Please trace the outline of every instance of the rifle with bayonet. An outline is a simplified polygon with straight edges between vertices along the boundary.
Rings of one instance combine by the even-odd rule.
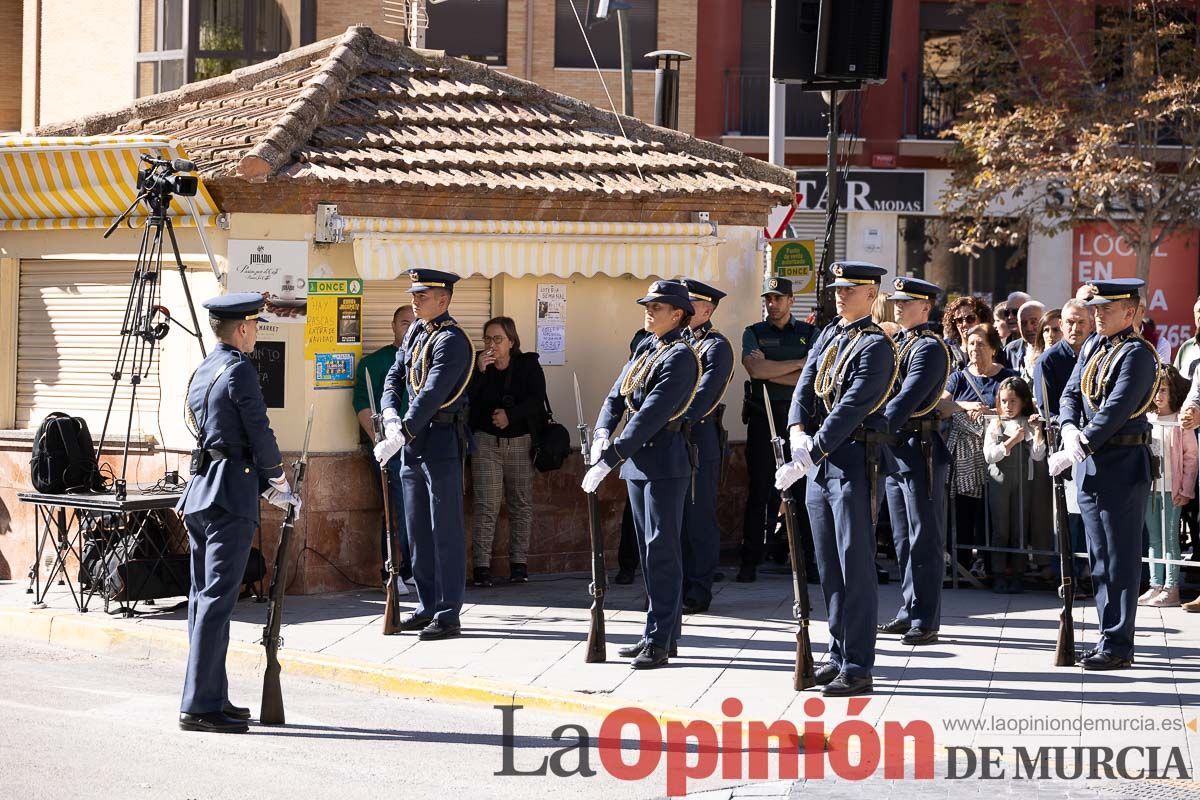
[[[266,661],[260,717],[261,725],[280,725],[285,723],[285,714],[280,682],[281,668],[278,659],[278,649],[283,643],[280,635],[285,591],[287,584],[287,563],[297,512],[295,505],[289,505],[283,521],[269,592],[268,614],[262,640],[266,653]],[[308,449],[315,409],[310,405],[302,452],[293,465],[293,491],[298,497],[302,492],[306,469]]]
[[[400,633],[399,621],[400,613],[397,585],[399,578],[399,560],[390,505],[390,475],[387,465],[380,465],[380,472],[387,555],[386,571],[388,576],[385,591],[385,612],[383,616],[383,635],[388,636]],[[365,371],[371,415],[374,443],[378,444],[384,438],[382,417],[375,404],[372,381],[369,371]]]
[[[606,661],[605,623],[604,616],[604,597],[607,586],[607,580],[604,557],[604,542],[602,536],[598,499],[595,493],[586,493],[589,531],[592,560],[592,580],[588,590],[592,599],[590,628],[587,643],[585,663],[602,663]],[[590,467],[590,432],[584,420],[578,376],[573,374],[574,388],[581,452],[585,470]]]
[[[1054,526],[1060,562],[1061,583],[1059,593],[1062,603],[1055,654],[1055,666],[1064,667],[1074,666],[1076,659],[1074,644],[1073,610],[1074,592],[1074,557],[1071,542],[1066,499],[1065,479],[1062,473],[1052,477],[1053,493],[1052,497]],[[1049,413],[1049,398],[1044,374],[1039,378],[1043,405],[1041,409],[1048,453],[1055,453],[1059,447],[1058,427],[1051,424]]]
[[[797,505],[791,487],[780,492],[783,503],[785,526],[788,538],[793,584],[794,601],[793,614],[797,621],[794,675],[794,690],[799,691],[815,686],[816,682],[809,627],[811,608],[807,586],[807,573],[800,535]],[[777,435],[770,397],[764,384],[763,392],[775,461],[777,470],[787,462],[783,439]]]

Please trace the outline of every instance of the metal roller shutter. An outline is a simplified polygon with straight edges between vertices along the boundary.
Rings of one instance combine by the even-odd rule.
[[[364,282],[363,321],[364,353],[369,353],[392,342],[391,321],[396,308],[410,303],[410,296],[407,291],[412,282],[406,275],[390,280]],[[475,276],[458,280],[449,312],[479,348],[482,342],[482,325],[492,316],[491,280],[480,276]]]
[[[794,214],[789,225],[791,238],[812,239],[815,243],[816,263],[821,264],[826,226],[825,212],[798,212]],[[834,259],[844,258],[846,251],[846,213],[840,212],[835,227],[835,244]],[[793,307],[793,314],[798,319],[803,320],[816,308],[816,294],[806,295],[797,295]]]
[[[133,263],[22,260],[19,285],[16,426],[23,429],[35,429],[46,415],[56,410],[85,418],[94,437],[99,438],[113,385],[112,374],[118,355],[121,339],[120,332],[126,308],[133,271]],[[131,425],[134,433],[157,433],[159,398],[157,349],[153,364],[137,390],[138,401]],[[126,373],[118,387],[109,436],[123,436],[129,407],[130,383]]]

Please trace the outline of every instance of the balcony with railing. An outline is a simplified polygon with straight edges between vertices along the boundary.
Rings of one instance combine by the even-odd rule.
[[[932,75],[922,75],[918,81],[913,81],[906,74],[902,76],[904,92],[904,105],[905,111],[904,132],[906,136],[922,139],[939,139],[942,132],[950,128],[956,121],[962,109],[962,96],[955,85]],[[913,104],[910,99],[913,91],[918,92],[915,118],[910,115]]]
[[[726,70],[724,78],[724,133],[728,136],[768,136],[771,77],[766,72],[739,70]],[[827,133],[826,105],[820,93],[801,91],[799,86],[789,84],[786,95],[785,130],[788,137],[824,137]]]

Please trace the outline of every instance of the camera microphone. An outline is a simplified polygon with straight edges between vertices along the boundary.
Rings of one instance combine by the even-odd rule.
[[[176,171],[187,172],[192,172],[198,170],[195,162],[189,160],[176,158],[172,160],[171,163],[172,169]]]

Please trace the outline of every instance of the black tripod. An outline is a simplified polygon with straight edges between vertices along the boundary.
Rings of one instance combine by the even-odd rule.
[[[173,322],[198,340],[202,355],[206,355],[198,320],[176,238],[168,212],[173,196],[195,196],[198,178],[175,174],[182,171],[196,171],[195,163],[181,159],[167,160],[142,154],[141,158],[150,166],[139,170],[137,184],[138,194],[134,201],[105,231],[105,239],[144,201],[151,212],[145,225],[121,329],[121,341],[112,375],[113,383],[97,454],[97,459],[104,450],[118,385],[127,374],[131,388],[120,472],[113,485],[117,500],[127,497],[127,471],[132,425],[139,385],[149,375],[153,364],[156,344],[167,335]],[[164,232],[169,239],[191,317],[192,328],[174,319],[167,308],[161,304],[161,280],[163,256]]]

